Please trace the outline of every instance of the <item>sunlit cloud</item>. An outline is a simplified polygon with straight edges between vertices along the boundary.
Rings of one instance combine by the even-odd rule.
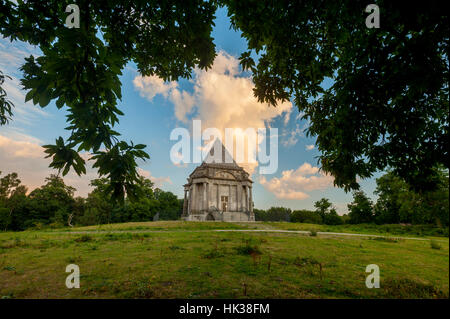
[[[255,129],[269,127],[275,118],[282,117],[285,124],[289,121],[289,116],[292,110],[292,104],[288,102],[280,103],[275,107],[258,102],[253,92],[254,84],[249,76],[244,76],[239,65],[239,60],[223,51],[219,51],[212,68],[207,71],[195,69],[192,81],[194,89],[193,93],[181,90],[175,82],[164,83],[161,79],[154,77],[145,77],[137,76],[133,82],[136,88],[142,96],[151,101],[158,93],[173,102],[175,116],[180,122],[187,123],[191,120],[201,120],[202,128],[217,128],[225,137],[225,128],[240,128],[244,131],[236,132],[234,137],[248,139],[244,130],[248,128]],[[249,161],[239,164],[252,174],[258,164]],[[257,145],[249,145],[249,152],[256,152]]]
[[[304,163],[295,170],[286,170],[282,172],[282,176],[278,178],[276,177],[269,180],[264,177],[260,177],[260,182],[266,190],[273,193],[278,199],[295,199],[300,200],[308,198],[310,196],[308,192],[319,190],[324,190],[333,186],[333,178],[330,176],[320,172],[318,167],[315,167],[308,163]]]

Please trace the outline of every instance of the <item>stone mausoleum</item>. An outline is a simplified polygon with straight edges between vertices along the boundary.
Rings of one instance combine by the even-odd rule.
[[[188,183],[184,185],[184,202],[182,219],[189,221],[254,221],[252,194],[252,182],[248,174],[242,167],[238,166],[221,142],[217,140],[201,165],[195,168],[188,178]],[[213,154],[220,148],[222,154]]]

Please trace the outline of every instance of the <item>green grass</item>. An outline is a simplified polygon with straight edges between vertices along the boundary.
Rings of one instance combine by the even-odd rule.
[[[336,237],[314,236],[286,233],[222,232],[207,231],[212,229],[283,228],[291,223],[259,223],[251,224],[183,222],[150,222],[95,226],[73,229],[79,232],[89,230],[89,234],[64,231],[34,231],[0,233],[0,298],[278,298],[449,298],[449,250],[448,239],[440,237],[440,249],[434,249],[428,240],[424,241],[397,239],[387,240],[353,237]],[[67,289],[65,285],[66,276],[65,269],[70,262],[80,266],[81,280],[81,289]],[[380,268],[381,280],[379,289],[369,289],[365,287],[366,266],[370,264],[377,264]],[[150,229],[162,232],[144,232]],[[94,232],[100,229],[106,232]]]
[[[383,225],[369,224],[360,224],[354,225],[350,224],[330,226],[331,225],[324,225],[300,223],[278,222],[266,222],[264,224],[277,229],[292,230],[298,230],[322,232],[333,232],[354,233],[382,235],[394,235],[412,237],[449,237],[449,228],[439,228],[432,225],[412,225],[390,224]]]
[[[182,221],[159,221],[157,222],[133,222],[114,224],[107,224],[91,226],[69,228],[69,227],[53,229],[47,229],[46,231],[56,232],[67,231],[65,232],[78,231],[138,231],[149,230],[153,231],[182,230],[199,230],[222,229],[254,229],[257,227],[251,223],[241,223],[213,222],[197,223]]]

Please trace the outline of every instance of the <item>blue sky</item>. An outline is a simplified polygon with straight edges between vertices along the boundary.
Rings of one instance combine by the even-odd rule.
[[[218,9],[213,35],[218,55],[212,70],[207,72],[195,70],[192,80],[181,80],[176,83],[165,83],[157,78],[142,79],[133,64],[129,64],[124,70],[121,78],[123,99],[119,106],[125,114],[116,128],[122,135],[123,140],[146,144],[151,160],[139,163],[142,174],[150,178],[160,187],[182,197],[184,183],[196,164],[175,165],[170,161],[169,152],[175,142],[169,140],[170,132],[177,127],[191,128],[193,119],[201,119],[205,125],[223,129],[223,125],[245,128],[267,126],[278,128],[279,133],[278,146],[278,169],[276,174],[261,176],[256,168],[251,176],[254,181],[253,196],[256,208],[267,208],[271,206],[285,206],[293,209],[312,208],[315,201],[323,197],[329,198],[341,214],[345,212],[352,195],[332,186],[332,178],[319,173],[317,159],[319,153],[314,144],[316,139],[306,137],[303,131],[307,123],[299,119],[299,111],[290,103],[280,105],[275,109],[259,104],[251,98],[251,78],[240,70],[237,59],[246,48],[246,43],[239,33],[231,30],[225,9]],[[65,117],[65,111],[56,109],[54,102],[44,109],[24,102],[25,93],[19,89],[18,80],[22,76],[18,68],[29,54],[39,55],[39,50],[26,44],[0,39],[0,69],[14,78],[6,83],[5,89],[16,106],[14,119],[9,125],[0,127],[0,170],[3,174],[13,171],[18,172],[22,181],[32,189],[42,184],[44,179],[51,171],[48,167],[48,160],[44,160],[41,145],[52,143],[59,136],[67,137]],[[79,178],[72,173],[67,176],[66,181],[77,188],[80,195],[87,195],[89,180],[97,176],[91,168],[86,176]],[[375,182],[375,178],[361,181],[362,188],[368,195],[374,197]]]

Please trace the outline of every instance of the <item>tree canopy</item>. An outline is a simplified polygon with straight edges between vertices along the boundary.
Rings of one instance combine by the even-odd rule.
[[[99,175],[109,177],[113,199],[123,199],[126,192],[132,198],[139,189],[136,159],[149,159],[143,144],[134,145],[118,139],[119,133],[112,129],[122,114],[117,103],[121,98],[121,84],[119,78],[121,71],[129,61],[135,62],[141,75],[157,75],[165,80],[175,80],[181,77],[189,77],[195,65],[203,69],[212,64],[215,54],[211,34],[216,3],[197,0],[191,1],[100,1],[81,0],[76,3],[80,9],[80,28],[67,28],[64,24],[67,14],[65,10],[70,1],[51,0],[43,1],[17,1],[17,5],[9,1],[1,0],[0,5],[0,33],[11,40],[22,40],[39,47],[43,54],[36,59],[30,55],[22,67],[24,76],[21,82],[27,92],[26,99],[45,108],[54,99],[58,108],[66,107],[69,113],[67,119],[70,136],[65,142],[60,136],[54,145],[45,145],[46,152],[53,160],[50,166],[59,170],[65,175],[72,167],[78,175],[85,173],[85,162],[77,152],[88,151],[93,153],[94,167],[99,168]],[[2,125],[4,116],[10,113],[6,99],[2,97],[1,103]],[[103,147],[106,151],[98,151]]]
[[[260,101],[276,104],[277,99],[286,100],[293,97],[296,105],[303,114],[303,118],[310,120],[309,135],[316,136],[322,169],[334,176],[336,185],[347,190],[358,188],[357,177],[364,178],[370,177],[376,171],[390,167],[401,177],[418,189],[426,190],[436,188],[436,176],[433,167],[439,164],[448,165],[449,55],[449,40],[450,30],[447,11],[441,8],[441,3],[433,1],[413,5],[402,1],[375,1],[380,9],[381,28],[367,28],[365,24],[367,1],[231,1],[226,1],[233,26],[247,39],[249,50],[241,56],[243,64],[252,71],[256,95]],[[256,64],[250,56],[251,51],[262,54]],[[328,78],[333,84],[328,88],[321,85]]]
[[[139,189],[136,159],[146,159],[145,145],[118,141],[119,133],[113,129],[123,114],[120,109],[121,87],[119,76],[128,62],[134,62],[142,75],[156,75],[166,80],[189,78],[194,67],[207,69],[215,58],[215,48],[211,34],[218,6],[227,6],[232,25],[247,40],[248,48],[240,57],[242,66],[251,71],[255,86],[254,93],[259,100],[274,105],[279,101],[291,99],[309,122],[308,134],[316,136],[322,169],[334,176],[336,185],[347,190],[359,188],[357,178],[369,178],[375,171],[389,168],[419,190],[428,190],[437,188],[436,172],[433,168],[440,164],[448,166],[448,122],[449,30],[448,15],[437,2],[429,1],[419,6],[395,1],[377,1],[381,14],[381,27],[369,29],[365,26],[367,1],[312,1],[224,0],[216,1],[118,0],[76,1],[81,13],[80,28],[65,28],[66,7],[72,1],[50,0],[13,2],[0,0],[0,33],[12,41],[19,40],[38,46],[43,54],[39,57],[28,57],[22,67],[23,74],[22,85],[27,92],[26,99],[45,108],[54,99],[58,108],[67,107],[68,140],[58,138],[55,145],[45,145],[47,154],[53,159],[51,166],[66,174],[72,167],[79,175],[85,173],[85,164],[78,151],[90,151],[101,176],[109,177],[113,198],[123,198],[124,194],[136,195]],[[13,114],[4,91],[0,88],[0,124],[5,124]],[[332,84],[327,88],[324,83],[328,78]],[[5,77],[0,72],[0,86]]]
[[[372,202],[366,195],[363,191],[355,191],[353,194],[353,202],[347,205],[349,213],[349,222],[353,224],[368,223],[373,222],[373,206]]]
[[[438,225],[449,225],[449,181],[448,170],[441,168],[437,168],[435,173],[438,177],[437,187],[434,191],[430,191],[425,193],[415,191],[413,187],[392,172],[389,172],[377,179],[377,187],[375,193],[379,196],[374,208],[374,218],[375,222],[380,224],[387,223],[414,223],[412,224],[434,223]]]
[[[140,181],[138,185],[141,189],[142,196],[132,201],[127,197],[124,201],[124,205],[114,205],[111,192],[109,191],[110,183],[109,178],[99,178],[91,181],[92,191],[85,197],[74,197],[75,188],[65,184],[64,179],[53,174],[46,178],[44,184],[28,193],[26,187],[22,185],[17,173],[12,173],[4,175],[0,171],[0,230],[21,230],[33,228],[49,227],[53,228],[78,225],[90,225],[123,222],[152,221],[157,214],[160,220],[175,220],[180,218],[182,213],[183,201],[172,193],[154,187],[154,185],[149,179],[139,176]]]

